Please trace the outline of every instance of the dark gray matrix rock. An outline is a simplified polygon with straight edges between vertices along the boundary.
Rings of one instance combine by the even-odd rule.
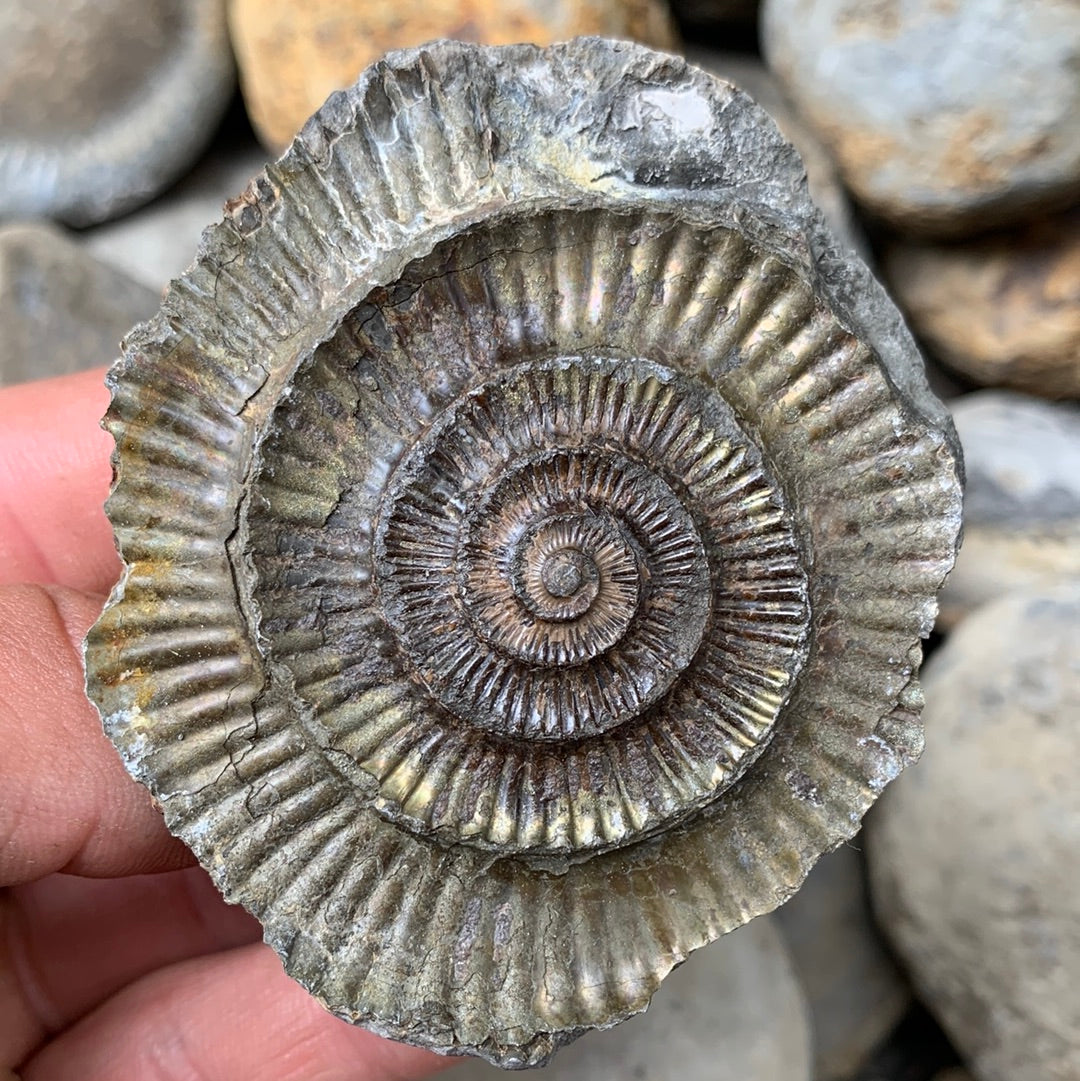
[[[160,295],[89,255],[80,244],[55,227],[38,224],[23,224],[0,227],[0,383],[10,384],[50,376],[61,375],[111,363],[120,354],[120,340],[134,324],[149,317],[160,303]]]

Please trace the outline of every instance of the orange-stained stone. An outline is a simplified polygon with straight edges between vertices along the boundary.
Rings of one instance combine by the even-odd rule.
[[[677,37],[665,0],[394,0],[393,4],[353,0],[231,0],[229,22],[248,113],[263,143],[276,153],[284,149],[309,116],[336,90],[352,84],[365,67],[387,51],[445,38],[492,44],[532,43],[544,45],[581,35],[629,38],[659,48],[675,48]]]
[[[1079,209],[960,244],[903,241],[886,248],[883,262],[885,275],[901,308],[932,353],[958,372],[980,385],[1006,387],[1052,399],[1080,397],[1080,213]]]

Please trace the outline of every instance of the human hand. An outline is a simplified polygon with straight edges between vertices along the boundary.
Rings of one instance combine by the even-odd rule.
[[[120,568],[102,508],[109,484],[111,439],[97,425],[109,399],[98,371],[0,390],[0,1081],[14,1068],[23,1081],[400,1081],[429,1075],[453,1061],[378,1038],[333,1017],[287,976],[250,915],[224,902],[184,845],[169,835],[147,792],[129,778],[84,695],[81,644]]]

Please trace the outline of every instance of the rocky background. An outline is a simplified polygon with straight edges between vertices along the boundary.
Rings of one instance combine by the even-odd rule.
[[[14,383],[108,363],[124,330],[156,309],[163,287],[193,260],[201,231],[324,99],[385,50],[441,37],[546,43],[586,32],[633,38],[686,53],[694,62],[742,86],[771,112],[804,157],[811,189],[839,237],[877,267],[924,347],[932,383],[953,409],[967,461],[966,543],[945,593],[925,675],[927,750],[923,760],[888,790],[856,841],[823,859],[794,900],[697,954],[664,985],[648,1014],[564,1050],[544,1076],[569,1081],[1076,1081],[1080,1074],[1080,546],[1080,3],[1064,0],[679,0],[671,11],[656,0],[3,0],[0,20],[0,383]],[[454,1069],[460,1081],[502,1075],[470,1062]]]

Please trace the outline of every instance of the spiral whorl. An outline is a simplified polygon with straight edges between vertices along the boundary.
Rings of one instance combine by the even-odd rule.
[[[389,495],[376,548],[377,581],[390,620],[432,695],[460,718],[503,735],[544,739],[594,735],[636,717],[664,692],[697,651],[708,617],[712,591],[709,563],[692,516],[672,489],[673,478],[662,459],[679,423],[688,421],[688,405],[674,402],[671,372],[632,364],[562,361],[516,369],[468,396],[404,462]],[[724,457],[710,439],[695,452]]]
[[[850,837],[883,786],[919,752],[919,644],[933,623],[936,593],[955,556],[960,517],[959,453],[945,410],[930,395],[903,321],[862,263],[840,250],[806,196],[802,166],[771,123],[743,94],[675,59],[627,44],[588,39],[546,49],[441,43],[388,57],[327,102],[279,163],[268,166],[204,238],[198,261],[171,289],[157,318],[128,336],[124,358],[110,374],[116,483],[108,505],[125,571],[87,643],[88,690],[125,761],[228,897],[255,912],[288,971],[339,1016],[402,1040],[512,1066],[537,1066],[568,1040],[641,1011],[671,968],[701,946],[789,898],[819,855]]]
[[[378,781],[380,812],[415,831],[531,857],[624,845],[705,804],[728,786],[764,744],[805,657],[810,614],[802,548],[785,494],[755,441],[708,382],[654,361],[593,350],[571,356],[557,350],[559,309],[537,317],[534,339],[494,357],[470,299],[515,282],[548,281],[557,273],[534,253],[506,254],[500,231],[477,233],[453,256],[438,252],[404,276],[420,284],[399,309],[361,307],[296,382],[263,449],[263,476],[252,520],[262,584],[256,594],[269,644],[295,675],[297,694],[310,705],[315,738],[349,756],[332,760],[359,784]],[[280,553],[323,549],[326,521],[341,538],[336,576],[362,577],[362,592],[321,633],[318,654],[343,671],[329,703],[325,678],[311,679],[312,656],[296,649],[296,590],[314,587],[308,606],[327,605],[326,552],[316,562],[294,554],[282,579]],[[596,242],[621,246],[636,222],[613,217]],[[453,374],[407,413],[432,369]],[[556,238],[574,233],[577,218],[556,216],[543,227]],[[313,467],[311,440],[331,445],[330,467]],[[573,277],[563,285],[563,303],[577,304],[585,285]],[[380,662],[350,655],[368,637]],[[531,285],[502,302],[529,309]],[[452,269],[434,277],[429,270],[449,257]],[[339,493],[327,520],[327,488]],[[394,332],[382,322],[396,309]]]

